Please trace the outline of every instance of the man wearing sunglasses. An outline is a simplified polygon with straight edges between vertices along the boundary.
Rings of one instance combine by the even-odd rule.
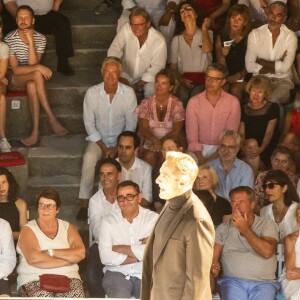
[[[158,214],[142,207],[139,205],[142,199],[142,195],[138,185],[131,181],[124,181],[118,184],[117,191],[117,200],[120,210],[113,213],[103,218],[101,224],[101,228],[99,238],[99,250],[101,261],[104,266],[104,275],[102,283],[106,294],[109,298],[129,298],[133,295],[137,300],[140,295],[140,288],[142,273],[142,264],[145,245],[155,223],[157,219]]]
[[[278,237],[278,231],[273,220],[265,218],[259,217],[253,213],[256,203],[254,191],[250,188],[245,186],[239,186],[230,191],[230,196],[232,208],[232,221],[221,224],[217,229],[216,234],[213,262],[211,270],[212,275],[216,278],[221,268],[223,275],[218,281],[220,288],[220,292],[223,300],[250,300],[255,299],[273,300],[280,286],[275,277],[277,262],[275,252],[277,247]]]

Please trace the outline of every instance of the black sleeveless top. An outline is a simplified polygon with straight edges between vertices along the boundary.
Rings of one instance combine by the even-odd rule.
[[[19,223],[20,218],[19,216],[19,212],[16,206],[15,202],[0,202],[0,218],[2,218],[8,222],[9,222],[10,225],[13,232],[15,231],[19,231],[20,230]]]

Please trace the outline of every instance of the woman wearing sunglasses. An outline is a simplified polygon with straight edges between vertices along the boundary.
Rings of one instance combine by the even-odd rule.
[[[58,219],[57,216],[60,210],[61,200],[59,194],[54,190],[49,188],[42,191],[37,198],[36,205],[38,211],[38,215],[37,219],[31,221],[22,228],[17,245],[17,251],[19,255],[20,261],[17,271],[18,273],[17,284],[20,297],[53,297],[84,298],[84,292],[81,280],[78,271],[78,263],[85,258],[85,247],[77,230],[73,225],[65,221]],[[66,292],[55,292],[40,288],[39,276],[43,274],[48,274],[63,275],[69,278],[70,284],[70,289]]]
[[[298,228],[296,220],[294,217],[297,207],[299,200],[296,190],[289,178],[285,172],[281,170],[273,170],[268,172],[264,179],[262,187],[264,189],[266,196],[271,203],[267,206],[263,208],[260,213],[260,217],[265,217],[273,220],[277,225],[279,231],[280,239],[281,241],[289,234],[293,232]]]

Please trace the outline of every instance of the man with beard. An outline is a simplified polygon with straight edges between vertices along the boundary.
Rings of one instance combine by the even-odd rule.
[[[142,160],[137,157],[138,148],[140,144],[140,140],[137,134],[131,131],[123,131],[118,137],[118,160],[122,167],[122,174],[120,182],[127,180],[131,180],[139,185],[143,197],[140,206],[148,207],[152,201],[152,168],[149,164]]]
[[[26,146],[31,146],[37,143],[39,139],[39,125],[40,105],[47,115],[51,127],[58,136],[63,136],[69,132],[58,122],[50,107],[46,91],[45,80],[49,80],[52,76],[52,70],[40,63],[46,46],[46,38],[41,34],[33,30],[33,26],[35,22],[34,11],[28,6],[24,5],[17,8],[16,21],[19,29],[9,33],[4,40],[8,45],[10,53],[9,62],[9,88],[13,90],[22,91],[26,90],[28,95],[29,104],[31,109],[33,124],[33,129],[31,135],[20,141]]]

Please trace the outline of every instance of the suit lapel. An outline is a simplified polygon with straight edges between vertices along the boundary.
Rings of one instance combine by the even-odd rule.
[[[163,242],[156,254],[153,251],[153,266],[155,265],[162,252],[171,236],[179,223],[182,219],[184,215],[189,209],[191,206],[193,202],[190,196],[187,201],[186,201],[178,212],[176,216],[172,221],[166,231],[162,233],[163,235]],[[167,205],[161,214],[157,223],[159,222],[159,221],[162,217],[166,209],[168,209],[169,205]]]

